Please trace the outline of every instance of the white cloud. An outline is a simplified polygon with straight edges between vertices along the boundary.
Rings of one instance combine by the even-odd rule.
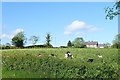
[[[81,21],[75,20],[77,21],[74,21],[69,25],[66,27],[64,34],[68,35],[75,31],[79,29],[83,29],[85,27],[85,23]]]
[[[24,32],[24,30],[19,28],[17,29],[16,30],[12,32],[11,37],[12,38],[20,32]]]
[[[96,31],[98,29],[96,27],[88,25],[84,22],[82,21],[76,20],[71,23],[71,24],[67,26],[64,32],[65,35],[68,35],[72,33],[78,31],[76,30],[81,30],[92,31]]]
[[[3,39],[3,38],[12,39],[17,33],[22,32],[25,30],[19,28],[17,29],[10,34],[6,34],[4,33],[0,35],[0,38]]]

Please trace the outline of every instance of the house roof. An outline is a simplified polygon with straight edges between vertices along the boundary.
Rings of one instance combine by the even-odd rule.
[[[89,42],[84,42],[85,45],[98,45],[98,42],[96,41],[87,41]]]

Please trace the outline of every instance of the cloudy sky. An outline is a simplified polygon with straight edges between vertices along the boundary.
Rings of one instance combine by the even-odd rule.
[[[34,36],[39,36],[39,40],[37,44],[41,44],[45,43],[45,37],[46,33],[50,33],[52,37],[52,45],[55,46],[66,45],[66,44],[68,41],[69,40],[73,41],[75,37],[83,37],[85,41],[97,41],[100,43],[104,43],[108,42],[111,43],[114,38],[114,37],[118,32],[118,21],[116,16],[113,20],[106,20],[105,17],[105,7],[110,6],[111,8],[114,3],[110,2],[13,2],[15,3],[9,2],[5,2],[3,3],[2,4],[2,27],[1,25],[2,33],[1,32],[0,37],[2,40],[2,44],[11,43],[11,38],[19,32],[24,31],[26,37],[27,37],[29,40],[30,36],[36,35]],[[26,45],[31,45],[31,42],[28,40]]]

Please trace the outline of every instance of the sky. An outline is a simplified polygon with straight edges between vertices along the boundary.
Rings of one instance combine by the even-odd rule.
[[[51,40],[52,38],[51,44],[54,46],[65,46],[69,40],[73,41],[76,37],[84,37],[82,38],[86,41],[98,41],[98,43],[105,43],[107,42],[112,43],[112,41],[115,37],[115,36],[118,32],[118,18],[116,17],[112,20],[106,20],[105,17],[106,16],[105,12],[105,8],[109,6],[112,7],[114,3],[112,2],[3,2],[2,5],[2,24],[1,28],[2,32],[0,35],[0,37],[2,40],[2,44],[11,43],[11,38],[17,34],[19,32],[23,31],[28,40],[27,39],[27,43],[24,45],[32,45],[32,42],[30,41],[29,40],[30,37],[35,35],[39,37],[39,41],[35,44],[40,44],[40,45],[45,43],[45,35],[48,33],[52,34],[51,35]]]
[[[117,1],[115,0],[2,0],[2,2],[112,2]],[[120,0],[117,0],[118,1]]]

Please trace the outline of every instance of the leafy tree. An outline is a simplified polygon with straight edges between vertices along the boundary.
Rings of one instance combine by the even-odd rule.
[[[35,45],[39,39],[39,37],[35,36],[31,36],[29,40],[32,41],[32,44]]]
[[[51,43],[50,45],[51,37],[50,33],[47,33],[46,36],[46,42],[45,46],[48,47],[52,47]]]
[[[112,48],[119,48],[120,50],[120,43],[116,43],[112,45]]]
[[[112,8],[108,7],[106,9],[105,13],[107,13],[106,18],[106,19],[109,18],[111,20],[116,16],[120,14],[120,0],[116,1]],[[113,39],[113,43],[112,47],[116,48],[120,48],[120,34],[118,34],[117,36],[116,34],[114,41]]]
[[[24,34],[24,32],[20,32],[16,34],[12,39],[12,44],[16,46],[17,47],[23,47],[23,46],[26,42],[26,38]]]
[[[72,43],[75,48],[84,48],[85,47],[84,43],[84,39],[81,37],[77,37],[77,39],[76,37]]]
[[[107,20],[109,18],[111,20],[116,16],[120,14],[120,1],[119,1],[115,2],[115,3],[112,8],[108,7],[106,8],[105,13],[107,13],[106,18]]]
[[[113,39],[113,43],[112,47],[116,48],[120,48],[120,34],[117,34],[115,37],[114,41]]]
[[[68,47],[72,47],[72,42],[69,40],[67,44]]]
[[[113,44],[118,43],[120,43],[120,34],[117,34],[115,37],[114,41],[113,39]]]
[[[111,44],[107,42],[108,43],[104,43],[104,48],[108,48],[112,45]]]

